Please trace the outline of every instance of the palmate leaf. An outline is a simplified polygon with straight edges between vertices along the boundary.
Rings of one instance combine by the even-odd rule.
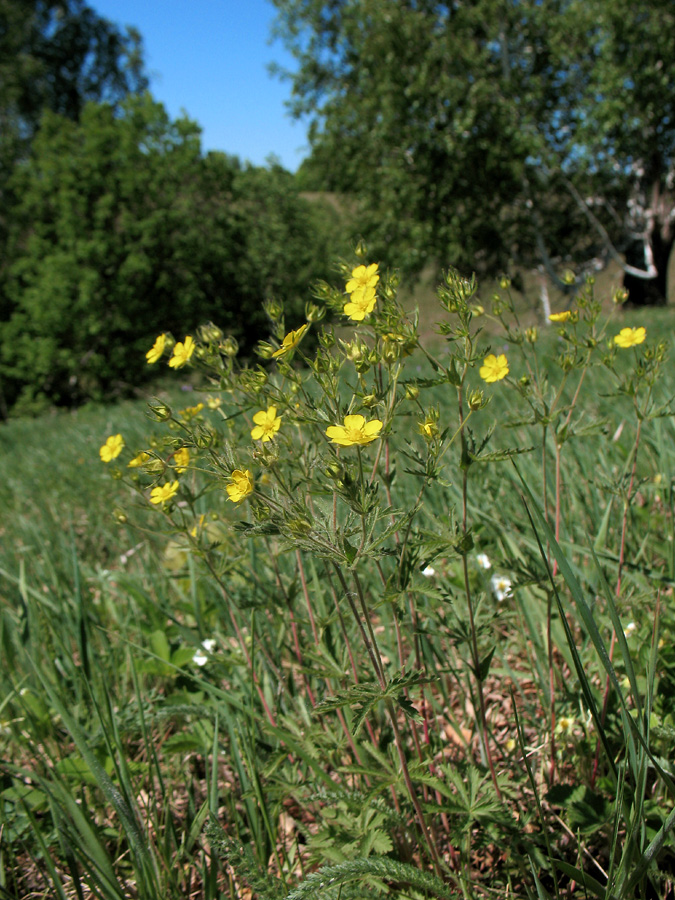
[[[351,707],[354,714],[352,726],[354,735],[357,735],[366,717],[378,702],[385,700],[393,700],[408,718],[416,718],[420,715],[403,691],[414,685],[431,682],[436,679],[419,672],[409,673],[399,672],[382,689],[377,682],[364,682],[339,691],[317,704],[313,709],[313,714],[323,714],[347,706]]]

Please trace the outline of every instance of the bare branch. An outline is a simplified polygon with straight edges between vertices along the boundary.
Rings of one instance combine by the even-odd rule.
[[[658,271],[654,265],[653,256],[649,235],[653,227],[653,214],[650,215],[651,227],[639,235],[644,244],[645,261],[647,268],[643,270],[627,264],[613,244],[605,228],[593,213],[576,188],[569,179],[564,179],[564,183],[586,217],[600,235],[610,255],[621,267],[625,273],[641,279],[650,280],[657,277]]]

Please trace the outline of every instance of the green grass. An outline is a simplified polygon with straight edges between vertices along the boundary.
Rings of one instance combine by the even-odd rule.
[[[391,691],[400,712],[428,704],[428,715],[405,745],[411,772],[440,849],[441,865],[434,874],[404,783],[385,702],[369,699],[367,667],[356,657],[359,685],[352,684],[350,652],[360,641],[336,578],[320,557],[300,553],[318,639],[315,643],[295,552],[269,534],[249,541],[229,527],[246,514],[226,503],[222,491],[196,500],[197,511],[216,515],[223,530],[203,557],[185,552],[181,537],[160,521],[126,482],[113,480],[97,454],[106,437],[120,431],[133,452],[162,428],[148,420],[144,401],[3,425],[0,455],[0,653],[0,898],[199,898],[363,897],[366,891],[412,899],[437,897],[666,897],[672,888],[675,706],[673,487],[675,447],[671,416],[645,423],[628,521],[622,591],[614,598],[614,582],[635,419],[629,399],[613,395],[607,371],[593,367],[584,386],[583,416],[563,455],[564,514],[558,542],[544,520],[540,451],[471,467],[468,510],[474,546],[467,554],[484,688],[489,699],[489,730],[501,797],[495,791],[481,746],[477,689],[454,511],[462,505],[459,467],[433,485],[414,528],[408,593],[383,589],[374,572],[363,577],[379,647],[395,678],[399,656],[396,625],[403,627],[408,676],[422,666],[431,680]],[[514,389],[491,391],[492,401],[471,423],[477,441],[496,423],[488,451],[536,446],[537,430],[512,423],[519,401]],[[393,508],[406,511],[415,500],[415,480],[404,476],[417,414],[401,415],[392,455],[398,470],[391,482]],[[551,608],[555,720],[574,719],[574,726],[557,737],[554,784],[549,784],[551,684],[546,628]],[[672,343],[670,309],[624,315],[620,324],[641,324]],[[554,374],[559,342],[553,328],[541,338],[540,355]],[[498,603],[489,586],[495,572],[512,579],[514,596]],[[657,389],[664,402],[675,394],[672,365],[666,365]],[[192,660],[206,638],[217,642],[204,667]],[[560,572],[547,590],[546,545]],[[451,404],[447,384],[433,397],[442,415]],[[173,408],[196,403],[195,392],[171,395]],[[600,724],[606,678],[615,686]],[[475,563],[479,551],[493,562],[489,573]],[[425,563],[437,570],[434,579],[419,574]],[[622,630],[630,620],[637,628],[625,641]],[[619,637],[609,663],[612,625]]]

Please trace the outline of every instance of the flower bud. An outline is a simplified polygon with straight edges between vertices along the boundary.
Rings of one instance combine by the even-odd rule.
[[[538,330],[536,326],[526,328],[525,333],[525,338],[530,344],[534,344],[538,338]]]
[[[413,400],[418,399],[420,391],[418,385],[413,383],[410,383],[405,386],[405,393],[406,399]]]
[[[274,298],[269,298],[263,302],[263,308],[268,317],[273,321],[276,322],[282,317],[284,312],[283,305],[280,301]]]
[[[340,343],[347,359],[356,364],[364,359],[367,349],[366,345],[357,339],[351,342],[345,342],[340,339]]]
[[[470,392],[468,399],[468,406],[473,411],[481,410],[486,404],[486,400],[482,390],[477,389]]]
[[[470,307],[470,312],[474,318],[479,318],[485,314],[485,310],[483,306],[479,304],[475,304]]]
[[[322,348],[327,350],[332,348],[335,344],[335,338],[333,332],[321,331],[318,335],[319,344]]]
[[[324,471],[327,476],[332,479],[336,479],[341,477],[343,471],[342,467],[339,463],[333,462],[327,465]]]
[[[367,245],[365,243],[361,238],[357,244],[355,248],[355,254],[359,259],[363,259],[367,257],[368,253]]]
[[[566,269],[562,274],[562,280],[564,284],[569,285],[573,285],[575,282],[575,273],[570,269]]]
[[[259,341],[256,346],[255,351],[261,358],[266,359],[271,359],[275,351],[274,347],[267,342],[263,341]]]
[[[395,362],[398,358],[400,354],[400,350],[398,344],[395,342],[387,341],[383,347],[382,354],[385,361],[389,363]]]
[[[438,428],[437,423],[432,416],[427,416],[424,421],[418,422],[417,427],[420,434],[428,441],[432,440],[438,433]]]
[[[220,345],[221,352],[228,357],[232,358],[237,355],[239,347],[237,340],[232,336],[228,336]]]
[[[502,276],[499,283],[502,290],[507,290],[510,288],[511,282],[510,278],[507,276]]]
[[[622,287],[616,289],[612,298],[614,304],[621,305],[625,303],[628,299],[629,295],[629,291]]]
[[[306,320],[311,323],[315,323],[320,321],[325,317],[326,311],[325,307],[320,307],[309,300],[305,305],[305,312]]]
[[[369,394],[364,396],[361,400],[361,402],[364,407],[369,409],[376,405],[379,401],[377,395],[373,394]]]
[[[205,343],[209,343],[213,342],[217,343],[221,341],[224,335],[221,329],[212,323],[208,323],[208,324],[200,326],[198,330],[198,338]]]
[[[127,523],[128,519],[126,514],[123,510],[119,508],[115,508],[112,514],[114,519],[118,524],[122,525]]]
[[[158,402],[158,403],[149,405],[149,410],[155,417],[157,421],[166,421],[171,418],[172,413],[170,408],[165,404]]]

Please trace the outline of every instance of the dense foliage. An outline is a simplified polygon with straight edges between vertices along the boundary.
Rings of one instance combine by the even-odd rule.
[[[666,269],[674,238],[675,92],[675,13],[669,0],[607,3],[603,0],[479,0],[469,3],[408,2],[387,0],[276,0],[279,32],[297,57],[299,69],[291,74],[294,113],[310,117],[313,152],[300,173],[308,185],[351,193],[361,204],[359,223],[382,257],[415,272],[429,262],[469,265],[490,271],[514,263],[545,266],[554,279],[561,261],[570,257],[594,267],[612,257],[626,262],[633,302],[663,302],[666,292]]]
[[[20,4],[2,0],[9,28],[3,33],[3,79],[0,91],[3,149],[0,194],[0,416],[36,410],[48,404],[70,404],[123,392],[150,375],[141,350],[161,326],[177,337],[213,317],[248,350],[259,335],[262,300],[278,296],[299,314],[307,298],[306,284],[326,274],[334,217],[326,207],[301,200],[293,176],[272,162],[267,168],[253,168],[221,153],[202,154],[198,125],[186,119],[171,121],[162,106],[140,90],[145,84],[136,37],[125,37],[81,2]]]
[[[36,402],[70,403],[140,383],[148,373],[142,350],[158,329],[170,330],[178,340],[185,331],[214,316],[245,348],[250,347],[261,319],[260,300],[277,294],[295,303],[296,312],[303,308],[306,279],[324,274],[319,219],[323,212],[300,199],[291,176],[279,168],[253,169],[221,154],[201,155],[198,126],[188,120],[170,121],[162,107],[146,95],[126,101],[119,115],[107,104],[88,104],[79,123],[46,112],[29,160],[16,171],[12,184],[17,199],[10,224],[0,332],[0,369],[6,408],[33,409]]]

